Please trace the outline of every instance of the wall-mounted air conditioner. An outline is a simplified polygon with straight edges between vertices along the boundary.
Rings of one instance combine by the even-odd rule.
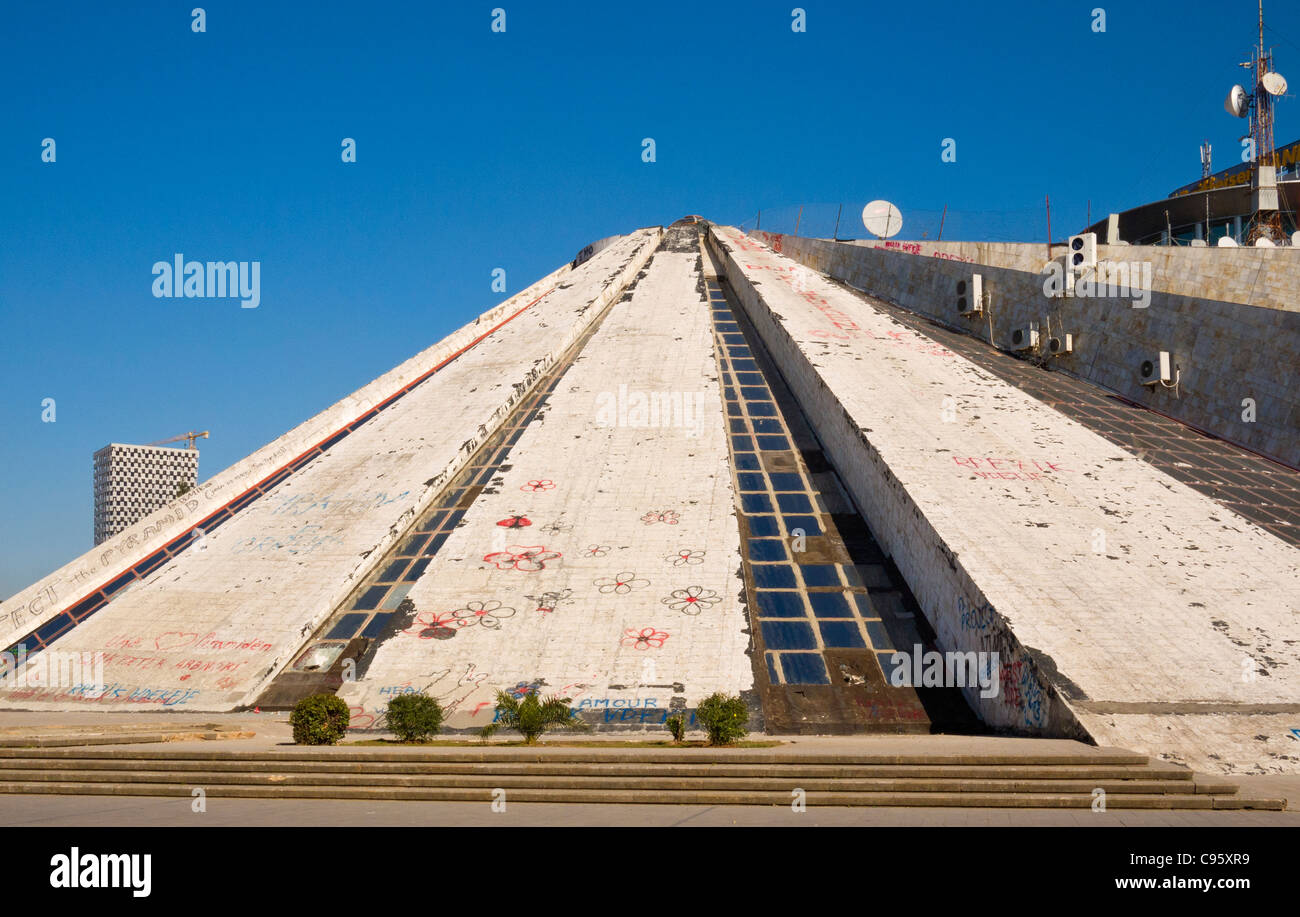
[[[1037,328],[1032,326],[1012,330],[1010,349],[1018,351],[1033,349],[1037,347],[1039,334]]]
[[[1085,233],[1069,237],[1067,255],[1067,268],[1071,273],[1079,274],[1088,269],[1095,269],[1097,262],[1097,237],[1095,233]]]
[[[1073,352],[1073,339],[1072,334],[1067,333],[1056,336],[1049,337],[1048,342],[1048,350],[1053,355],[1059,355],[1068,354]]]
[[[1171,358],[1169,352],[1161,351],[1157,357],[1143,361],[1139,370],[1141,384],[1145,385],[1166,384],[1172,382]]]
[[[968,280],[962,279],[957,282],[957,308],[959,313],[968,315],[982,312],[984,297],[982,274],[975,274]]]

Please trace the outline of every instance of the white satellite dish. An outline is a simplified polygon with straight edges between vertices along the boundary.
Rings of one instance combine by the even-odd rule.
[[[880,238],[886,239],[895,235],[901,230],[902,222],[901,213],[897,207],[888,201],[880,200],[875,200],[868,203],[863,209],[862,216],[863,223],[866,229]]]
[[[1280,96],[1285,94],[1287,90],[1287,81],[1281,74],[1274,72],[1266,72],[1261,79],[1261,86],[1271,95],[1276,96]]]
[[[1270,239],[1265,237],[1261,237],[1255,241],[1255,247],[1266,248],[1272,248],[1276,247],[1275,243]]]
[[[1293,247],[1300,247],[1300,231],[1292,233],[1291,239],[1291,243]]]
[[[1222,247],[1227,248],[1238,247],[1236,242],[1231,236],[1222,236],[1217,242],[1217,247]]]
[[[1245,88],[1238,84],[1232,87],[1224,103],[1226,112],[1235,117],[1246,117],[1248,110],[1248,97]]]

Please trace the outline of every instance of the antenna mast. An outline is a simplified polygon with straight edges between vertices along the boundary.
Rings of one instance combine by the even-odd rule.
[[[1265,77],[1272,73],[1272,52],[1264,47],[1263,2],[1259,0],[1258,43],[1254,57],[1255,80],[1251,132],[1255,155],[1252,172],[1252,215],[1246,242],[1251,245],[1262,238],[1275,243],[1282,239],[1283,235],[1278,203],[1272,86],[1266,84]]]

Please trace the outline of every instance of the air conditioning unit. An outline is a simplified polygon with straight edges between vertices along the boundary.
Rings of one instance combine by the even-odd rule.
[[[1097,237],[1095,233],[1086,233],[1072,236],[1068,239],[1067,266],[1070,272],[1077,274],[1082,272],[1086,269],[1094,269],[1097,264]]]
[[[958,312],[962,314],[970,314],[982,312],[983,296],[982,275],[974,274],[969,281],[964,279],[957,281],[957,304]]]
[[[1037,347],[1039,335],[1036,327],[1031,326],[1020,328],[1014,330],[1011,335],[1011,350],[1022,350],[1033,349]]]
[[[1066,334],[1049,337],[1048,342],[1048,350],[1053,355],[1059,355],[1072,353],[1073,349],[1073,345],[1072,334]]]
[[[1170,354],[1162,350],[1156,358],[1143,361],[1140,368],[1140,380],[1142,385],[1153,385],[1161,383],[1168,383],[1172,381]]]

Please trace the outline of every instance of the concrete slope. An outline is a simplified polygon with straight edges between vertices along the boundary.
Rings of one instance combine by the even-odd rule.
[[[1210,769],[1295,771],[1300,762],[1286,740],[1300,706],[1300,661],[1293,642],[1300,603],[1300,552],[1083,427],[872,307],[870,298],[851,294],[730,227],[715,230],[731,282],[881,544],[892,555],[946,649],[999,654],[1002,689],[993,699],[966,692],[972,705],[990,725],[1033,735],[1082,735]]]
[[[454,729],[490,723],[497,690],[565,695],[603,727],[660,725],[671,709],[685,709],[714,691],[742,692],[753,688],[733,492],[707,303],[702,292],[696,233],[672,227],[629,296],[617,303],[510,448],[509,458],[477,497],[406,596],[414,605],[361,666],[362,677],[338,691],[354,707],[353,725],[377,725],[392,696],[418,691],[440,698]]]
[[[465,459],[477,438],[487,434],[643,263],[659,233],[648,229],[623,238],[575,269],[552,276],[546,289],[486,314],[477,325],[430,350],[402,376],[424,379],[380,410],[356,415],[379,396],[364,389],[308,424],[270,454],[291,457],[320,430],[351,423],[348,431],[250,497],[240,497],[222,520],[116,592],[109,605],[95,611],[51,642],[57,653],[104,652],[106,691],[92,692],[90,684],[18,686],[0,694],[4,706],[133,707],[144,704],[224,711],[248,702],[294,653],[319,621],[327,616]],[[261,452],[223,475],[208,494],[228,494],[230,481],[268,474]],[[144,535],[138,526],[120,536],[105,551],[130,556],[124,545],[133,538],[141,554],[170,533]]]
[[[1295,249],[1202,249],[1172,246],[1098,246],[1103,283],[1095,295],[1048,299],[1044,294],[1046,246],[1041,244],[899,242],[847,243],[755,232],[755,236],[781,254],[872,295],[1009,348],[1014,331],[1034,325],[1040,330],[1040,343],[1023,354],[1048,359],[1048,335],[1072,334],[1073,350],[1050,357],[1052,367],[1095,383],[1127,398],[1295,467],[1300,467],[1300,394],[1292,383],[1296,355],[1300,353],[1300,258]],[[1176,387],[1142,385],[1138,367],[1163,351],[1168,352],[1179,379]],[[956,285],[979,273],[990,306],[979,314],[962,314],[957,309]],[[1063,246],[1053,248],[1058,268],[1064,260]]]

